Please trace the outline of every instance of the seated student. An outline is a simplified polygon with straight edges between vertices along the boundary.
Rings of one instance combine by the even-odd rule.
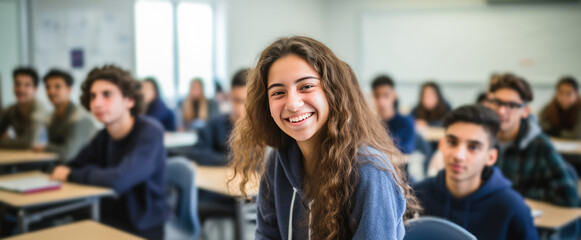
[[[523,197],[511,188],[511,182],[503,176],[500,170],[493,166],[497,158],[498,151],[495,147],[496,137],[499,127],[499,121],[495,112],[485,107],[476,105],[471,105],[458,108],[447,114],[443,121],[447,133],[438,145],[445,163],[445,168],[439,172],[437,176],[423,181],[415,186],[416,193],[424,209],[424,215],[445,218],[461,226],[473,234],[479,239],[538,239],[537,231],[533,223],[530,209],[525,203]]]
[[[513,182],[513,188],[525,197],[564,206],[579,206],[579,198],[576,186],[578,180],[569,173],[566,165],[562,157],[556,150],[546,135],[542,133],[536,121],[530,117],[530,108],[528,104],[533,100],[533,94],[528,83],[523,79],[511,74],[505,74],[498,77],[497,81],[490,86],[491,97],[489,100],[491,108],[498,114],[500,121],[500,130],[498,135],[499,143],[499,156],[496,164],[506,177]]]
[[[373,93],[378,115],[384,121],[395,144],[404,154],[411,154],[415,149],[415,138],[414,119],[410,116],[402,116],[398,111],[398,105],[397,94],[394,88],[395,85],[392,79],[387,76],[383,75],[375,78],[372,84]]]
[[[417,106],[412,109],[411,115],[416,118],[416,124],[418,128],[424,128],[428,126],[434,127],[438,127],[442,125],[442,120],[446,113],[450,111],[451,107],[450,106],[443,97],[439,86],[434,82],[427,82],[422,85],[420,93],[420,101]]]
[[[45,115],[43,107],[35,98],[35,96],[39,82],[39,77],[35,69],[23,67],[13,70],[14,89],[14,93],[16,97],[17,103],[7,108],[2,115],[0,122],[0,148],[27,149],[31,148],[38,138],[43,127]],[[8,137],[8,130],[10,126],[15,132],[15,138]]]
[[[48,145],[39,145],[32,147],[37,151],[44,151],[58,153],[61,162],[65,162],[74,158],[85,144],[87,144],[96,131],[96,127],[91,118],[85,110],[70,101],[71,88],[73,84],[73,78],[69,73],[59,70],[53,69],[46,74],[43,80],[45,84],[47,94],[49,99],[54,106],[55,110],[49,120],[47,129],[48,135]]]
[[[231,86],[232,112],[228,114],[224,114],[216,117],[210,120],[205,128],[200,129],[199,134],[199,138],[192,151],[186,155],[188,158],[192,159],[201,165],[228,165],[228,153],[229,149],[228,144],[228,139],[235,123],[246,115],[244,107],[247,93],[246,80],[249,70],[250,69],[242,69],[237,72],[232,79]]]
[[[159,88],[157,81],[154,78],[150,77],[142,81],[142,89],[144,98],[145,108],[145,115],[153,118],[159,121],[163,126],[166,131],[176,131],[176,120],[174,114],[166,105],[162,100]]]
[[[262,176],[257,203],[257,222],[256,239],[403,239],[405,212],[413,214],[418,205],[404,178],[400,153],[387,135],[381,122],[368,107],[352,69],[323,44],[311,38],[295,36],[288,38],[280,38],[263,50],[256,66],[249,76],[246,115],[236,125],[231,138],[235,171],[243,177],[239,187],[244,195],[248,179],[257,176],[257,168]],[[265,150],[269,146],[275,149],[268,160],[264,162]]]
[[[203,83],[201,78],[196,78],[192,80],[190,86],[190,90],[186,99],[182,103],[181,109],[182,113],[183,123],[185,130],[198,129],[203,128],[205,125],[207,120],[215,116],[219,115],[219,107],[217,102],[212,99],[207,99],[204,94],[204,90]]]
[[[551,102],[544,107],[539,117],[540,125],[544,132],[551,136],[556,137],[570,139],[581,139],[581,100],[578,91],[578,82],[572,77],[563,77],[558,83],[556,87],[557,93]]]
[[[67,166],[57,166],[54,170],[51,177],[57,180],[68,181],[111,188],[120,196],[101,200],[101,222],[148,239],[161,239],[164,235],[164,223],[168,214],[169,208],[166,202],[166,151],[163,144],[163,129],[157,121],[139,115],[143,106],[143,98],[139,82],[133,79],[129,73],[115,66],[105,66],[93,70],[82,85],[82,92],[81,101],[84,107],[90,110],[97,119],[105,125],[105,129],[101,130],[97,134]]]

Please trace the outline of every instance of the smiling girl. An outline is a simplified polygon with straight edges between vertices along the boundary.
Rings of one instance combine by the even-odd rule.
[[[407,184],[402,171],[401,154],[389,138],[379,118],[372,113],[365,101],[357,80],[349,66],[338,58],[322,43],[307,37],[280,38],[263,51],[256,67],[249,76],[246,106],[247,116],[237,123],[230,140],[233,153],[233,164],[237,173],[242,175],[241,191],[259,168],[262,175],[258,200],[258,223],[256,239],[401,239],[404,235],[404,212],[418,210],[416,200]],[[267,145],[276,149],[265,163],[263,159]]]

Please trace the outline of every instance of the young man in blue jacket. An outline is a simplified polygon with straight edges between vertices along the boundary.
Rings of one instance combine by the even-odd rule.
[[[395,82],[388,76],[383,75],[376,77],[372,83],[373,94],[378,116],[384,121],[391,136],[396,146],[405,154],[411,154],[415,149],[415,131],[414,118],[410,116],[402,116],[398,111],[397,93],[395,90]]]
[[[418,184],[415,189],[419,199],[424,209],[424,215],[440,217],[447,219],[461,226],[473,234],[479,239],[538,239],[538,234],[533,222],[530,209],[525,203],[523,197],[511,188],[511,182],[503,176],[500,170],[493,166],[497,159],[498,152],[495,147],[497,134],[499,130],[499,119],[493,110],[477,105],[470,105],[461,107],[447,114],[443,121],[446,132],[445,137],[439,142],[439,149],[443,155],[445,167],[436,177],[428,179]]]
[[[105,125],[105,129],[99,131],[96,135],[67,166],[59,166],[52,172],[52,179],[75,182],[112,188],[119,197],[108,199],[103,199],[101,211],[102,222],[112,226],[148,239],[162,239],[164,235],[164,225],[169,209],[165,199],[166,181],[166,152],[163,142],[163,127],[156,121],[139,115],[143,106],[143,99],[140,83],[132,78],[128,72],[114,66],[105,66],[91,71],[82,86],[81,102],[84,107],[92,112],[96,119]]]

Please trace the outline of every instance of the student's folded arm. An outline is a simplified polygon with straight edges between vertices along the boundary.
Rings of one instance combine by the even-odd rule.
[[[38,138],[42,129],[42,122],[38,121],[32,120],[30,124],[28,125],[24,134],[20,135],[13,139],[0,140],[0,147],[4,148],[23,149],[27,149],[31,148],[36,138]]]
[[[276,210],[274,200],[274,182],[273,177],[275,161],[274,154],[271,155],[267,162],[267,170],[261,180],[259,190],[259,195],[257,199],[257,227],[255,237],[257,240],[276,239],[282,239],[278,226],[278,223],[276,215]]]
[[[86,118],[78,121],[73,124],[71,129],[68,130],[65,142],[63,146],[64,149],[62,151],[63,156],[62,156],[65,161],[67,161],[75,157],[75,156],[86,143],[87,145],[87,139],[93,135],[95,130],[95,126],[90,119]]]
[[[355,206],[353,212],[353,216],[357,223],[354,230],[353,239],[402,239],[405,233],[403,225],[403,215],[405,211],[406,204],[402,189],[396,183],[396,181],[391,172],[387,172],[368,162],[367,164],[361,165],[360,178],[356,192]]]
[[[561,156],[554,149],[548,157],[549,163],[549,167],[546,169],[548,178],[549,185],[550,191],[548,192],[548,196],[554,198],[550,201],[558,205],[574,207],[579,207],[579,195],[578,190],[576,185],[578,180],[573,177],[569,172]]]
[[[130,153],[123,157],[120,164],[116,167],[108,168],[92,167],[86,170],[86,183],[106,187],[113,188],[116,193],[122,194],[138,184],[148,179],[158,169],[160,164],[166,164],[157,157],[160,156],[160,151],[164,151],[163,143],[161,139],[163,139],[162,134],[156,135],[148,134],[145,136],[141,137],[139,142],[135,146],[134,150]]]

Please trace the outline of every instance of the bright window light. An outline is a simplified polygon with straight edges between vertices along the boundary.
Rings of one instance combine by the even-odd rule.
[[[137,1],[135,5],[135,17],[136,31],[135,35],[136,49],[136,76],[141,79],[145,77],[152,76],[158,80],[160,90],[167,99],[170,104],[175,101],[174,55],[173,42],[174,37],[173,24],[173,10],[171,2],[163,1]]]
[[[189,90],[189,85],[191,80],[196,77],[203,78],[206,97],[209,97],[214,92],[213,55],[213,14],[211,6],[206,4],[186,2],[182,2],[177,5],[178,41],[179,77],[179,94],[182,96],[186,95]]]

